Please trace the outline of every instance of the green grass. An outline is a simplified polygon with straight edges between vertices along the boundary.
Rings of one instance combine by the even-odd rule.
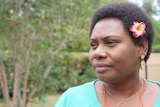
[[[62,94],[55,94],[50,96],[44,97],[44,100],[42,101],[37,100],[39,99],[34,99],[33,101],[29,102],[27,107],[53,107],[56,102],[60,96]],[[0,107],[5,107],[4,101],[3,103],[1,100],[0,105]],[[12,102],[11,103],[12,105]]]

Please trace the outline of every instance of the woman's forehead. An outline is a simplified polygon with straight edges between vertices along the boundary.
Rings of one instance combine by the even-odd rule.
[[[95,27],[94,28],[91,36],[96,35],[117,35],[119,33],[125,32],[122,21],[118,19],[112,18],[106,18],[108,19],[104,19],[96,23]]]

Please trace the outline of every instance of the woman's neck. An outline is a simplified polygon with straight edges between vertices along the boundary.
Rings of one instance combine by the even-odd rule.
[[[117,83],[107,83],[106,81],[105,86],[105,87],[108,92],[114,96],[118,97],[116,98],[121,98],[123,99],[128,98],[135,94],[140,90],[143,85],[143,80],[139,77],[134,79],[132,78],[133,79],[128,79],[127,81],[127,79],[121,82]]]

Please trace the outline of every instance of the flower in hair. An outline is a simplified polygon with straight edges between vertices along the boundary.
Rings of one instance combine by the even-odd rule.
[[[132,33],[133,31],[133,37],[137,38],[141,36],[142,38],[144,36],[146,32],[145,33],[146,26],[144,22],[140,22],[140,23],[136,21],[134,22],[133,23],[132,27],[131,25],[129,29]]]

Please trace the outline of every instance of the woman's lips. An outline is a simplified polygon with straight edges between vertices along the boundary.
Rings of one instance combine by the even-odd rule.
[[[94,67],[95,71],[101,73],[102,73],[108,70],[110,66],[105,64],[95,64]]]

